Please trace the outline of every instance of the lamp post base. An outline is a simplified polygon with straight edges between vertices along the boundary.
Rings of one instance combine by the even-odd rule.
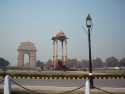
[[[91,73],[89,73],[90,84],[90,88],[93,89],[94,87],[93,78],[93,74]]]
[[[93,78],[90,77],[90,88],[93,89],[94,87]]]

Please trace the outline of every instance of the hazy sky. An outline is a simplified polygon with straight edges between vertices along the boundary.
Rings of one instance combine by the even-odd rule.
[[[88,46],[87,33],[82,27],[82,26],[86,27],[85,22],[86,16],[87,16],[89,12],[91,16],[92,17],[94,26],[93,25],[92,40],[92,52],[93,58],[100,57],[104,60],[106,58],[110,56],[114,56],[118,58],[119,59],[123,57],[125,57],[125,0],[0,0],[0,57],[3,57],[11,62],[12,65],[17,64],[17,47],[19,46],[20,42],[30,41],[34,43],[37,49],[37,60],[46,61],[52,57],[52,43],[51,38],[55,32],[57,32],[61,30],[65,32],[66,35],[70,38],[68,41],[68,56],[71,58],[78,58],[79,60],[84,59],[88,59]]]

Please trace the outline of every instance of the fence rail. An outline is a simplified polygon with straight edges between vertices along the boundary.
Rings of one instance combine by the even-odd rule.
[[[57,79],[61,80],[59,79],[63,80],[61,79],[66,80],[74,80],[85,79],[89,79],[89,75],[39,75],[35,74],[37,75],[31,74],[8,74],[14,79],[36,79],[49,80],[53,80],[54,79],[59,80]],[[117,75],[107,74],[103,75],[105,74],[101,75],[102,74],[94,75],[95,74],[92,75],[93,79],[125,79],[125,75]],[[3,79],[4,78],[4,74],[0,74],[0,78]]]

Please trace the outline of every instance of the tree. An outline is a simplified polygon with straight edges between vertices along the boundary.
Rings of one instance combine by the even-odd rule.
[[[102,62],[101,58],[97,58],[93,60],[93,68],[100,68],[104,67],[103,60]]]
[[[120,67],[125,67],[125,57],[121,59],[120,62]]]
[[[69,59],[67,64],[65,65],[69,68],[77,68],[78,66],[78,60],[76,59]]]
[[[119,66],[119,62],[117,58],[113,57],[108,57],[110,58],[107,58],[105,62],[107,68],[108,67],[118,67]]]
[[[36,66],[41,68],[41,70],[43,70],[45,65],[44,62],[43,62],[39,60],[38,60],[36,64]]]
[[[6,75],[6,67],[10,64],[9,61],[5,60],[4,58],[0,57],[0,68],[4,71],[4,75]]]
[[[0,67],[5,67],[9,65],[9,61],[5,60],[4,58],[0,57]]]
[[[81,60],[81,62],[79,64],[79,68],[84,69],[88,69],[89,65],[89,61],[87,60]]]
[[[36,66],[39,66],[37,67],[42,66],[44,65],[44,62],[43,62],[39,60],[38,60],[36,64]]]

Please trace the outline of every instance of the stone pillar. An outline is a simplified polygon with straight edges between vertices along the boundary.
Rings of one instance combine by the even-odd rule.
[[[63,44],[63,40],[61,41],[62,51],[62,64],[65,65],[64,58],[64,49]]]
[[[30,67],[35,67],[36,65],[36,51],[31,51],[29,55],[29,61]]]
[[[24,51],[20,50],[18,50],[18,67],[20,67],[24,66]]]
[[[58,64],[58,40],[56,40],[56,64]]]
[[[56,54],[55,45],[55,40],[53,40],[53,57],[52,64],[55,70],[56,65],[55,67],[56,63],[56,57],[55,52]]]
[[[68,61],[67,49],[67,40],[65,40],[65,63],[69,62]]]

